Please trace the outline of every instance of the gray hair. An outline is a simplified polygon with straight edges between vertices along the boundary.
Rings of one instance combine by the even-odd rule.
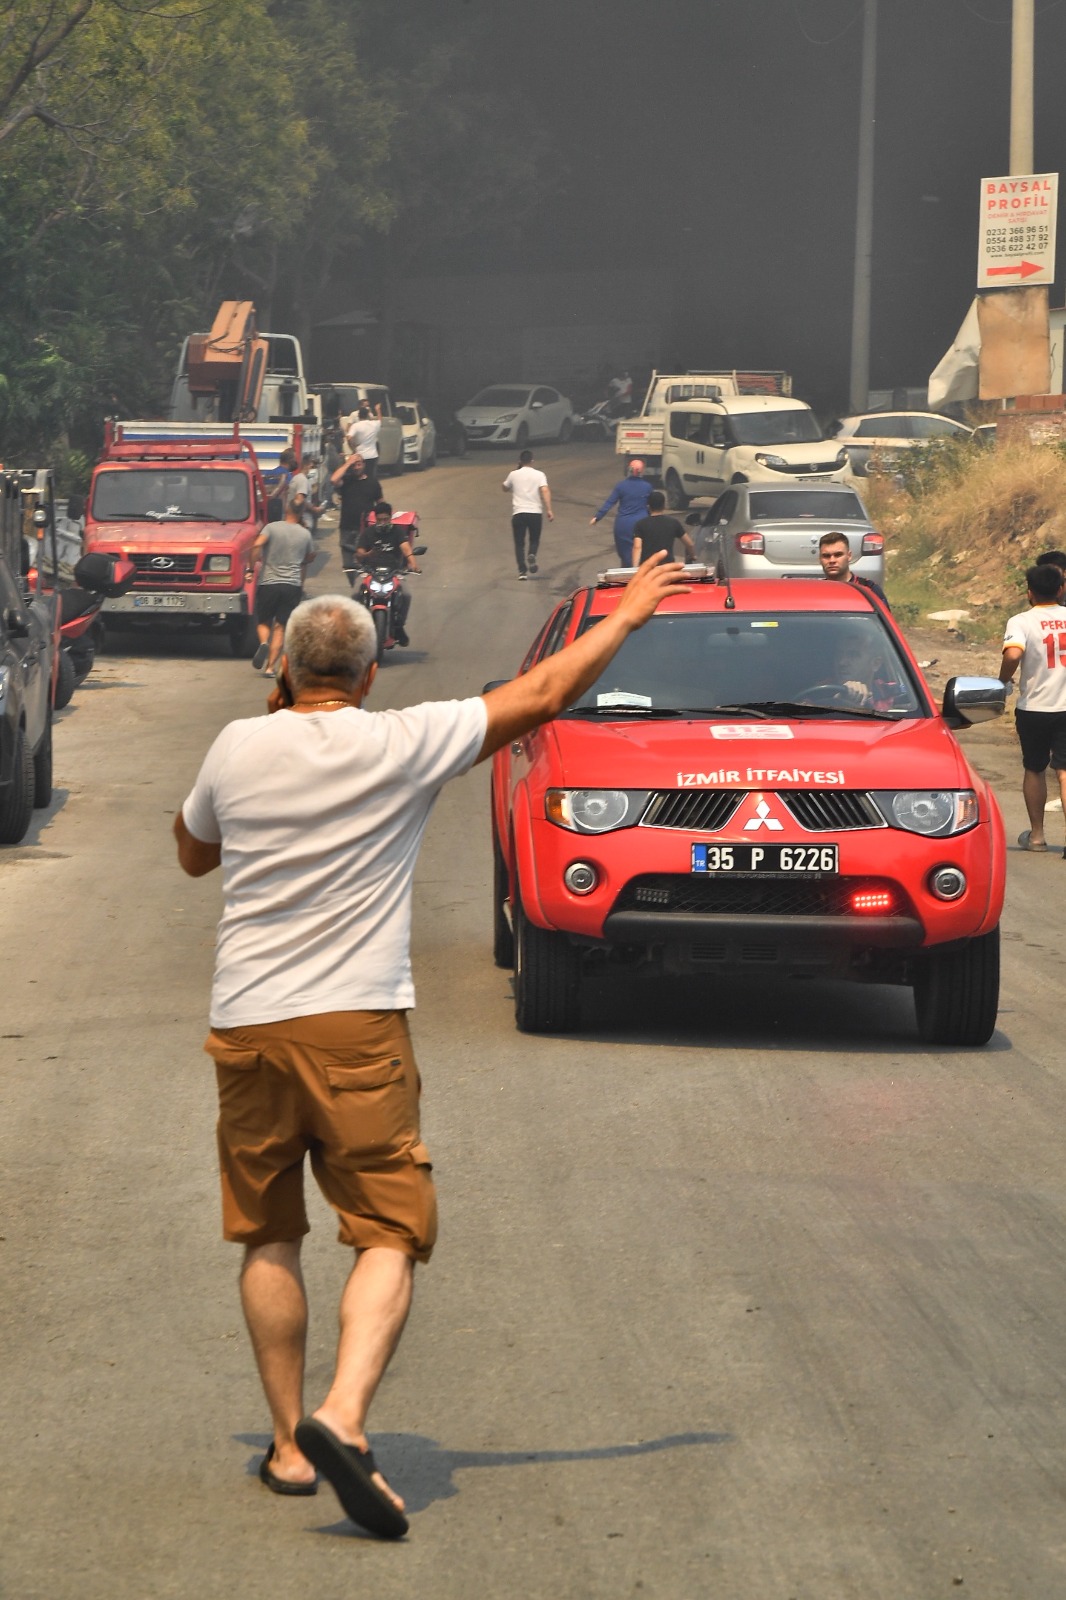
[[[322,595],[300,603],[292,612],[285,629],[284,650],[288,660],[290,684],[294,693],[316,682],[327,680],[352,692],[358,689],[376,657],[377,643],[373,622],[366,608],[345,596]]]

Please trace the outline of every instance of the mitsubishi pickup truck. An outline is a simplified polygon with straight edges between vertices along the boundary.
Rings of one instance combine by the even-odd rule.
[[[103,456],[94,471],[86,512],[85,549],[129,557],[138,573],[130,591],[104,602],[104,620],[109,630],[169,627],[224,632],[236,655],[253,655],[257,641],[254,619],[255,575],[247,576],[251,547],[268,518],[266,488],[253,444],[230,428],[226,437],[215,440],[143,437],[140,425],[118,423],[109,428]]]
[[[734,369],[719,371],[694,369],[680,374],[653,372],[639,414],[619,422],[615,436],[616,453],[624,458],[626,463],[639,458],[644,464],[644,476],[654,480],[661,479],[664,429],[668,404],[682,400],[718,400],[726,396],[761,395],[787,396],[791,394],[791,377],[783,371],[743,371]]]

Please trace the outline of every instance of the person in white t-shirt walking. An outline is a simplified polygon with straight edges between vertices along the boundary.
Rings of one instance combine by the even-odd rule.
[[[216,1062],[219,1094],[218,1133],[225,1237],[245,1246],[240,1297],[273,1423],[273,1440],[258,1474],[279,1495],[313,1495],[321,1471],[353,1520],[382,1537],[399,1537],[408,1530],[403,1504],[377,1468],[364,1433],[368,1409],[404,1329],[411,1302],[415,1263],[428,1261],[437,1234],[430,1156],[419,1134],[420,1083],[406,1019],[414,1000],[410,955],[412,881],[422,836],[442,785],[559,713],[595,681],[631,633],[647,622],[662,599],[687,590],[680,565],[651,558],[632,579],[615,610],[579,639],[527,672],[480,697],[370,713],[362,705],[375,680],[376,639],[368,611],[347,598],[327,594],[300,604],[288,621],[278,687],[267,703],[272,715],[230,722],[216,738],[174,823],[180,866],[194,878],[222,868],[223,912],[218,930],[207,1050]],[[308,1154],[315,1179],[340,1220],[339,1240],[357,1252],[342,1298],[336,1371],[329,1392],[312,1415],[302,1416],[308,1308],[300,1266],[301,1239],[307,1230],[302,1171]]]
[[[1047,800],[1047,766],[1054,768],[1066,816],[1066,607],[1059,603],[1063,575],[1055,565],[1034,565],[1026,574],[1030,610],[1011,617],[1005,628],[1000,680],[1009,685],[1020,666],[1020,693],[1015,716],[1024,767],[1023,794],[1031,826],[1017,837],[1020,848],[1034,852],[1046,852],[1044,817]]]
[[[550,490],[546,475],[533,466],[533,452],[527,449],[520,453],[518,467],[510,472],[502,485],[503,491],[512,495],[512,530],[519,579],[524,580],[538,572],[537,558],[544,516],[553,521]]]

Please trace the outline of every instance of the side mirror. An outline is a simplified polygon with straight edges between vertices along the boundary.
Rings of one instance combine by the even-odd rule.
[[[960,728],[989,721],[1004,713],[1007,695],[1006,685],[997,679],[981,677],[959,676],[950,679],[945,687],[941,714],[950,726]]]
[[[47,513],[44,508],[38,507],[33,514],[33,523],[35,527],[42,529],[47,526]]]
[[[543,403],[539,401],[535,400],[531,404],[530,409],[542,409]]]
[[[428,547],[424,545],[413,546],[413,553],[416,555],[420,555],[426,553]]]
[[[482,694],[487,694],[498,688],[502,687],[513,680],[502,679],[500,680],[492,680],[486,683],[483,687]]]
[[[27,638],[30,633],[30,622],[28,616],[18,608],[13,606],[9,606],[5,609],[4,618],[5,628],[10,638]]]

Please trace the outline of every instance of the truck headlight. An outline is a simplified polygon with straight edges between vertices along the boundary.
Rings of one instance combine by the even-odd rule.
[[[648,800],[648,791],[631,791],[611,789],[549,789],[545,798],[546,816],[556,825],[574,832],[597,834],[632,825],[639,821]]]
[[[217,555],[209,557],[206,563],[206,570],[214,572],[223,572],[230,571],[232,566],[232,560],[230,556],[226,555]]]
[[[951,791],[883,791],[874,793],[874,797],[889,824],[902,830],[932,837],[943,837],[961,833],[975,826],[978,820],[978,806],[976,794],[973,790]]]
[[[755,459],[759,464],[776,469],[785,469],[788,465],[787,461],[779,455],[772,453],[766,453],[760,452],[756,454]]]

